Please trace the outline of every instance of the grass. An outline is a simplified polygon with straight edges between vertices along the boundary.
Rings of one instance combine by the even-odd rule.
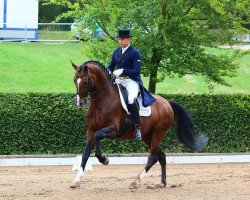
[[[34,43],[0,43],[0,92],[5,92],[24,93],[29,92],[52,93],[59,93],[63,92],[70,93],[75,93],[75,88],[72,80],[74,72],[73,68],[71,67],[70,60],[74,61],[75,63],[80,64],[88,59],[81,53],[83,48],[81,44],[77,43],[66,43],[62,44]],[[156,93],[208,93],[210,92],[207,87],[204,78],[199,76],[187,75],[181,78],[176,77],[173,79],[167,78],[162,82],[157,84]],[[250,67],[250,55],[248,54],[238,60],[240,67],[237,73],[237,77],[227,79],[232,86],[233,87],[228,87],[216,85],[212,93],[243,93],[250,94],[250,83],[249,79]],[[233,50],[218,50],[218,53],[231,53]],[[143,77],[143,82],[147,88],[148,78]]]
[[[51,44],[37,43],[0,43],[0,92],[12,92],[16,93],[35,92],[39,92],[43,93],[52,92],[58,93],[63,92],[73,92],[75,89],[72,80],[74,72],[73,68],[71,67],[70,60],[80,64],[88,58],[81,54],[82,46],[78,43]]]
[[[39,33],[39,40],[76,40],[78,39],[74,38],[72,32],[68,31],[52,31],[40,30]]]
[[[47,38],[47,40],[51,39],[56,40],[69,40],[69,36],[70,32],[68,31],[52,31],[40,30],[39,33],[39,39],[46,40]]]

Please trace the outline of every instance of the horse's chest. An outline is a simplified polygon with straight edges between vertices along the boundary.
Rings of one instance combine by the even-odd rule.
[[[101,109],[96,109],[88,113],[87,118],[88,124],[96,127],[102,127],[106,120],[105,120],[108,114],[107,113],[106,115],[104,110],[100,108]]]

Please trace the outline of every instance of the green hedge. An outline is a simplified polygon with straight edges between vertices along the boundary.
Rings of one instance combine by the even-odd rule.
[[[0,154],[47,154],[70,153],[81,153],[85,145],[85,135],[86,131],[85,122],[85,117],[86,109],[80,109],[74,106],[74,95],[70,94],[38,94],[30,93],[28,94],[0,94]],[[165,98],[173,100],[181,104],[186,108],[193,118],[195,125],[196,132],[208,135],[210,139],[205,152],[245,152],[249,151],[250,118],[249,117],[250,110],[249,105],[250,95],[181,95],[163,94]],[[126,141],[105,139],[102,143],[103,152],[108,153],[148,152],[147,148],[142,141]],[[189,150],[177,141],[175,131],[175,124],[163,141],[161,147],[166,152],[188,152]]]

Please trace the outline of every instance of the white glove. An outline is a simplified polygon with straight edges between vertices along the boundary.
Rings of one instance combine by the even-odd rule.
[[[123,73],[123,69],[118,69],[114,71],[113,74],[118,77]]]

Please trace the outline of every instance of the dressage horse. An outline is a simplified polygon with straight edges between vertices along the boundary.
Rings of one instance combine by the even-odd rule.
[[[90,105],[86,117],[87,126],[86,141],[86,146],[82,156],[81,167],[73,181],[70,187],[75,188],[80,186],[80,181],[84,174],[84,170],[92,149],[96,144],[96,151],[95,155],[102,164],[107,165],[109,162],[107,156],[103,155],[101,151],[100,141],[104,138],[134,139],[134,128],[127,113],[122,107],[118,89],[114,82],[114,78],[100,62],[91,60],[84,63],[78,67],[75,63],[71,63],[75,70],[74,82],[76,86],[77,92],[76,102],[77,106],[83,106],[89,97]],[[172,125],[176,117],[178,123],[177,134],[179,141],[183,143],[193,151],[202,151],[206,146],[208,139],[205,135],[202,135],[195,137],[193,129],[193,123],[191,118],[183,106],[174,102],[170,102],[158,95],[153,96],[157,99],[151,106],[152,114],[147,117],[140,117],[141,124],[142,138],[143,142],[147,145],[150,150],[150,154],[147,163],[142,172],[138,174],[134,181],[130,184],[130,188],[138,188],[142,179],[154,164],[159,161],[161,168],[161,180],[160,187],[165,187],[167,183],[166,178],[166,155],[160,148],[160,144],[164,137],[167,131]]]

